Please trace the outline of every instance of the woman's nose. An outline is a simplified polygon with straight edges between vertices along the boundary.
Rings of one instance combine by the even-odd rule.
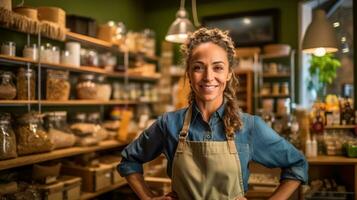
[[[214,74],[212,70],[208,69],[205,70],[204,79],[208,81],[213,80]]]

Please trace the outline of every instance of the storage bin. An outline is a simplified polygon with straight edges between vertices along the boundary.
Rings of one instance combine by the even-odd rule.
[[[120,176],[119,172],[117,171],[117,167],[120,162],[122,158],[119,156],[105,156],[100,158],[100,163],[110,165],[112,166],[112,184],[113,184],[125,181],[125,178]]]
[[[62,174],[66,175],[77,176],[81,177],[82,179],[82,191],[87,192],[95,192],[110,186],[112,181],[112,166],[110,165],[100,164],[100,165],[93,167],[71,166],[63,166],[62,169]]]
[[[63,199],[66,200],[76,200],[80,199],[81,191],[81,184],[82,180],[80,177],[70,176],[62,176],[58,178],[58,181],[63,183],[64,184],[63,195]]]
[[[70,29],[71,32],[79,33],[80,34],[87,35],[92,37],[96,37],[97,28],[96,23],[96,21],[92,18],[82,16],[72,15],[67,15],[66,18],[66,27]]]
[[[41,195],[41,199],[46,200],[63,200],[63,192],[64,184],[61,182],[55,182],[51,184],[37,185],[37,188]]]

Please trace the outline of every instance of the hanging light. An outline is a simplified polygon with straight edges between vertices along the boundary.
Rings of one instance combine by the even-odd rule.
[[[180,7],[180,8],[176,14],[176,18],[169,28],[168,32],[165,38],[167,41],[177,43],[183,43],[185,42],[187,38],[189,33],[194,32],[195,28],[191,22],[188,17],[188,14],[184,7],[185,0],[181,0]],[[192,3],[192,10],[195,23],[196,26],[199,26],[197,18],[196,5],[196,4],[195,0],[193,0]]]
[[[317,56],[322,56],[326,54],[326,53],[330,53],[338,51],[338,45],[336,35],[331,24],[327,20],[325,16],[325,11],[320,9],[314,10],[312,21],[308,27],[305,33],[302,46],[303,52],[313,54]]]

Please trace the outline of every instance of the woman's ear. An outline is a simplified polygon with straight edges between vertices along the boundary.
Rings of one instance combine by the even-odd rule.
[[[233,74],[232,73],[234,72],[229,72],[227,78],[227,82],[231,80]]]

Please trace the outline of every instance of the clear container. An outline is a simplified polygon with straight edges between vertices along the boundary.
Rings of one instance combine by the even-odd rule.
[[[11,119],[10,114],[6,113],[0,113],[0,141],[1,145],[0,152],[0,160],[13,158],[17,157],[16,142],[16,137],[11,125]]]
[[[60,48],[58,46],[54,46],[50,49],[52,50],[51,55],[52,53],[52,63],[59,64],[60,62]]]
[[[31,60],[37,61],[38,59],[38,48],[36,44],[31,44],[33,45],[25,45],[23,51],[23,57],[26,58],[33,59]]]
[[[11,41],[7,41],[7,42],[2,43],[1,48],[1,54],[9,56],[16,56],[16,43]]]
[[[281,94],[284,95],[289,95],[289,86],[288,82],[285,82],[281,84]]]
[[[17,92],[16,87],[14,84],[13,79],[14,75],[10,72],[6,71],[0,74],[0,99],[11,100],[15,98]]]
[[[61,56],[60,63],[66,65],[73,65],[74,61],[73,57],[72,57],[70,52],[71,51],[65,50],[61,52]]]
[[[82,74],[79,78],[78,82],[76,86],[77,94],[77,98],[80,99],[96,99],[97,97],[97,85],[95,81],[95,76],[92,74]]]
[[[96,99],[100,100],[109,101],[111,96],[112,91],[112,87],[111,84],[106,81],[106,77],[102,75],[99,75],[97,78],[97,97]]]
[[[59,100],[64,101],[69,99],[70,89],[70,83],[68,79],[69,77],[69,73],[68,71],[54,70],[47,70],[46,89],[46,99],[49,100]]]
[[[95,50],[91,50],[85,49],[82,48],[80,51],[80,62],[82,66],[98,66],[99,64],[99,59],[98,54]]]
[[[34,100],[35,98],[36,80],[36,76],[35,71],[34,71],[31,69],[20,68],[18,72],[17,79],[17,99],[22,100]]]
[[[50,140],[47,134],[44,130],[42,126],[42,119],[40,115],[36,113],[31,112],[23,115],[18,119],[18,124],[16,128],[17,145],[18,155],[25,155],[34,153],[47,152],[52,150],[54,144]]]
[[[43,62],[48,63],[52,63],[53,59],[52,46],[50,43],[46,43],[46,44],[41,46],[40,49],[40,61]]]

